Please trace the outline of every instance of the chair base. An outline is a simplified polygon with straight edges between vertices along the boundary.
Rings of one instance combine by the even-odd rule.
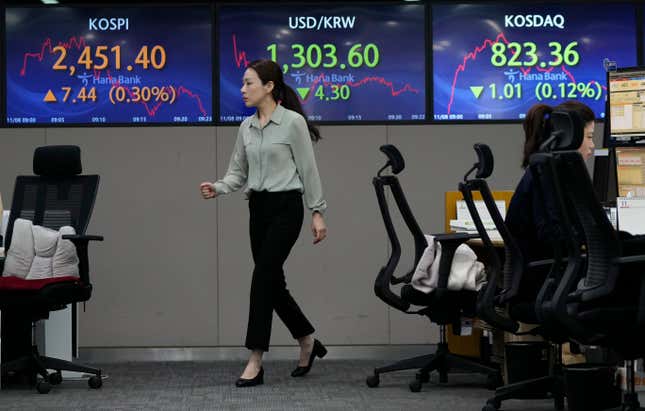
[[[61,371],[69,371],[80,372],[93,375],[88,381],[90,388],[100,388],[102,384],[101,370],[94,368],[55,358],[40,355],[37,346],[33,345],[31,354],[7,362],[2,364],[1,370],[3,386],[8,382],[19,380],[22,382],[27,382],[31,385],[35,385],[39,393],[48,393],[52,385],[59,385],[62,381],[62,376]],[[42,379],[38,380],[36,375],[40,375]],[[56,370],[52,374],[48,370]]]
[[[435,354],[425,355],[402,360],[387,366],[376,368],[373,375],[369,376],[366,381],[368,387],[375,387],[379,385],[380,381],[380,374],[389,372],[413,369],[418,369],[415,380],[408,385],[412,392],[417,392],[421,390],[423,383],[429,382],[429,374],[433,371],[437,371],[439,375],[439,383],[446,383],[448,380],[448,373],[450,369],[456,368],[479,373],[487,374],[488,378],[487,385],[490,389],[494,389],[501,384],[501,375],[497,367],[477,361],[467,357],[464,357],[450,353],[447,343],[440,343]]]
[[[495,396],[488,400],[482,411],[495,411],[499,409],[502,401],[510,399],[539,399],[552,397],[554,401],[554,409],[563,411],[565,394],[564,389],[564,379],[560,376],[545,376],[502,386],[496,389]]]

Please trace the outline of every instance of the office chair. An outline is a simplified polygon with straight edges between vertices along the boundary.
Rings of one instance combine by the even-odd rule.
[[[34,224],[57,230],[63,226],[69,225],[75,229],[76,235],[62,236],[74,243],[79,259],[79,277],[69,276],[32,280],[15,277],[0,277],[0,309],[2,313],[2,381],[26,373],[33,382],[36,372],[43,378],[35,383],[39,393],[48,393],[52,386],[62,383],[62,370],[82,372],[93,375],[88,382],[90,388],[98,388],[102,386],[101,370],[58,359],[42,356],[32,341],[32,323],[49,317],[49,312],[63,308],[68,304],[86,301],[90,298],[92,290],[89,274],[88,241],[102,241],[102,237],[85,234],[96,197],[99,180],[99,175],[80,175],[82,170],[79,146],[46,146],[35,149],[33,161],[34,176],[17,176],[15,185],[10,216],[5,239],[5,248],[8,252],[11,245],[15,219],[20,218],[31,220]],[[5,263],[0,260],[0,272]],[[46,370],[56,370],[52,374]]]
[[[440,326],[440,340],[435,354],[425,355],[399,361],[393,364],[375,369],[373,374],[367,378],[366,382],[369,387],[377,387],[380,382],[380,374],[388,372],[411,369],[418,369],[415,380],[409,384],[410,391],[419,392],[423,383],[429,381],[429,373],[435,370],[439,372],[439,382],[447,382],[448,369],[455,367],[488,374],[488,386],[493,389],[501,382],[501,376],[497,368],[492,365],[450,353],[446,339],[446,325],[452,324],[454,330],[461,330],[461,316],[474,316],[476,291],[454,291],[447,288],[452,259],[458,246],[476,236],[462,233],[437,234],[434,240],[442,244],[442,253],[439,268],[438,288],[428,294],[416,290],[410,284],[415,269],[427,244],[425,237],[412,213],[397,177],[405,166],[404,160],[397,148],[392,145],[384,145],[379,148],[387,156],[388,161],[378,172],[373,181],[379,205],[392,250],[386,265],[380,269],[375,282],[374,289],[376,295],[387,304],[405,313],[423,315]],[[414,264],[407,274],[397,278],[394,274],[401,255],[401,246],[393,224],[385,194],[385,187],[389,187],[399,210],[414,240],[415,246]],[[404,284],[400,296],[393,292],[389,285]],[[411,304],[425,307],[418,311],[409,311]],[[393,175],[381,175],[387,168],[391,169]]]
[[[568,135],[563,135],[564,142],[554,142],[555,148],[550,156],[553,183],[558,189],[559,204],[563,213],[569,217],[563,222],[568,231],[579,234],[568,238],[572,248],[585,248],[587,264],[583,268],[582,280],[563,277],[551,299],[541,306],[545,316],[569,328],[573,338],[581,343],[599,345],[613,349],[626,360],[626,388],[621,409],[625,411],[641,410],[634,384],[633,360],[645,356],[645,242],[641,236],[635,238],[622,236],[614,229],[598,199],[583,160],[577,150],[583,136],[584,123],[573,113],[552,113],[561,118],[562,128],[571,130]],[[566,145],[566,137],[573,139],[573,144]]]
[[[551,343],[561,344],[567,340],[563,332],[553,330],[542,325],[536,314],[535,305],[540,295],[541,289],[532,287],[535,282],[529,275],[540,278],[548,271],[546,278],[559,275],[560,266],[557,255],[554,259],[527,262],[520,248],[500,214],[486,180],[491,175],[494,161],[490,148],[484,144],[474,144],[478,160],[466,174],[463,181],[459,183],[459,188],[483,243],[486,254],[488,279],[486,287],[479,293],[477,304],[477,315],[492,327],[517,335],[529,334],[542,336]],[[506,385],[496,389],[495,396],[488,400],[482,411],[495,411],[501,407],[501,402],[508,399],[525,398],[544,398],[551,393],[556,410],[564,409],[564,383],[561,371],[561,358],[559,347],[556,351],[555,364],[549,375]],[[472,192],[479,192],[498,232],[504,241],[505,258],[503,268],[500,259],[484,226],[474,201]],[[519,332],[520,322],[536,326],[531,331],[523,333]],[[468,177],[475,171],[475,178]],[[498,285],[501,277],[502,284]],[[508,315],[503,314],[508,310]]]

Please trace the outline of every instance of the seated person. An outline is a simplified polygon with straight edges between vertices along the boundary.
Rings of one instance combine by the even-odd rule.
[[[578,150],[585,161],[593,155],[594,146],[593,137],[595,116],[592,110],[584,104],[576,101],[568,101],[554,107],[543,104],[536,104],[528,110],[523,125],[525,136],[522,165],[525,170],[524,174],[516,189],[510,202],[505,221],[508,228],[521,250],[526,262],[552,258],[554,251],[554,244],[559,243],[563,244],[557,209],[553,198],[548,195],[549,188],[538,189],[536,179],[529,165],[529,157],[538,151],[542,143],[550,136],[552,129],[550,114],[554,111],[575,112],[585,122],[584,139]],[[545,272],[540,275],[529,276],[522,284],[522,289],[537,293],[544,279]]]

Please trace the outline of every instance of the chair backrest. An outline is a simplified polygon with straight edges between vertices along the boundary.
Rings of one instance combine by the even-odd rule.
[[[385,145],[380,148],[388,157],[388,161],[385,166],[380,169],[373,181],[380,209],[391,246],[391,254],[386,265],[381,268],[374,285],[375,294],[386,303],[402,311],[407,311],[410,305],[390,289],[390,284],[409,283],[423,252],[428,245],[424,235],[411,210],[399,182],[398,178],[394,175],[381,175],[387,167],[391,167],[394,174],[400,173],[404,168],[403,158],[394,145]],[[391,216],[385,193],[385,187],[389,187],[399,210],[406,224],[412,235],[415,245],[415,256],[412,268],[404,275],[396,278],[394,274],[401,255],[401,246]]]
[[[567,303],[569,294],[576,286],[580,278],[584,265],[582,249],[576,216],[570,213],[567,204],[569,200],[565,194],[566,190],[558,179],[557,166],[555,159],[555,153],[545,152],[537,152],[530,157],[530,167],[532,171],[534,180],[534,187],[542,196],[542,204],[549,218],[556,218],[548,223],[558,227],[559,238],[552,238],[551,242],[553,253],[553,260],[550,271],[538,295],[535,306],[536,315],[544,328],[550,330],[550,333],[574,338],[579,341],[590,341],[591,337],[585,327],[567,313]]]
[[[583,286],[579,291],[584,293],[586,298],[596,298],[610,293],[614,288],[619,269],[614,260],[623,254],[618,236],[597,197],[583,158],[577,150],[584,138],[584,122],[576,112],[552,112],[551,117],[554,132],[544,145],[552,151],[552,165],[550,169],[553,174],[552,179],[560,202],[566,236],[570,242],[570,253],[575,253],[583,244],[586,248],[587,260]],[[579,240],[580,234],[584,237]]]
[[[551,192],[555,197],[560,215],[559,226],[562,230],[561,237],[566,241],[567,249],[566,267],[558,278],[554,278],[555,291],[538,303],[537,310],[549,325],[554,325],[565,332],[568,337],[585,344],[598,344],[616,334],[617,330],[589,327],[589,322],[581,322],[573,312],[577,312],[577,306],[580,301],[587,301],[610,294],[614,291],[619,269],[617,261],[622,253],[620,242],[597,197],[584,161],[577,149],[582,143],[584,136],[584,123],[575,112],[561,113],[553,112],[550,117],[555,118],[552,137],[547,152],[534,154],[530,160],[532,167],[539,165],[540,180],[547,183]],[[586,305],[587,309],[593,311],[592,306]],[[582,256],[583,248],[587,257]]]
[[[478,156],[478,161],[465,176],[459,187],[478,232],[484,244],[487,255],[487,264],[488,282],[485,289],[479,295],[477,306],[477,312],[484,320],[494,326],[510,332],[516,332],[520,324],[509,318],[500,316],[495,308],[496,304],[501,300],[500,296],[507,297],[517,292],[524,267],[524,261],[520,249],[507,228],[496,204],[485,178],[491,175],[493,170],[493,160],[492,153],[489,147],[483,144],[475,144],[474,148]],[[480,215],[473,199],[473,192],[479,192],[490,215],[503,241],[506,255],[503,272],[504,284],[500,294],[498,290],[497,279],[499,275],[501,264],[497,253],[484,226]],[[475,178],[469,179],[469,175],[476,170]]]
[[[67,225],[72,226],[78,234],[85,234],[93,208],[98,188],[99,175],[79,175],[82,171],[80,152],[80,148],[76,146],[43,146],[35,150],[33,162],[34,176],[18,176],[15,183],[10,216],[7,228],[5,242],[5,248],[9,250],[15,219],[20,218],[31,220],[34,224],[57,230],[61,227]]]
[[[613,227],[597,197],[584,161],[578,151],[564,151],[553,154],[556,165],[556,177],[561,184],[567,200],[566,204],[569,214],[574,216],[582,232],[587,255],[587,266],[584,276],[584,282],[577,291],[584,294],[584,299],[591,299],[600,297],[611,293],[615,286],[619,268],[615,262],[622,254],[621,244],[616,231]]]

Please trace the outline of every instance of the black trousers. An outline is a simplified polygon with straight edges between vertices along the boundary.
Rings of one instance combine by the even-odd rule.
[[[314,328],[304,315],[286,287],[283,265],[300,233],[304,215],[301,193],[297,191],[277,192],[260,191],[262,192],[252,192],[249,200],[251,248],[255,265],[251,285],[249,318],[245,346],[251,350],[269,351],[272,320],[274,310],[295,339],[314,333]]]

